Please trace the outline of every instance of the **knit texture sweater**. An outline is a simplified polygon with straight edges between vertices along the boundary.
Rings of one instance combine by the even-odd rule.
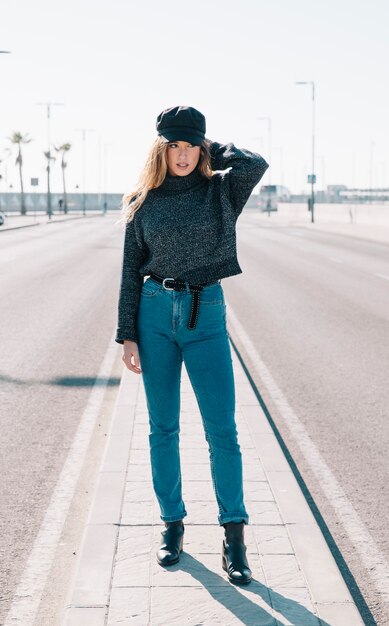
[[[137,313],[144,277],[152,272],[163,277],[170,277],[198,285],[242,273],[237,257],[236,238],[236,222],[254,187],[260,180],[268,167],[267,162],[258,154],[245,149],[239,149],[232,143],[223,144],[212,142],[210,148],[213,176],[209,179],[203,176],[197,168],[187,176],[174,176],[167,173],[162,185],[149,191],[144,201],[135,214],[134,219],[126,224],[118,308],[118,324],[115,341],[122,344],[126,340],[138,341],[137,324]]]

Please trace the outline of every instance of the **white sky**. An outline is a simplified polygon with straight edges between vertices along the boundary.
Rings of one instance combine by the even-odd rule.
[[[369,185],[389,187],[389,98],[388,75],[389,45],[389,2],[385,0],[186,0],[3,0],[0,4],[0,49],[13,51],[11,55],[0,55],[0,160],[10,143],[6,139],[14,130],[30,134],[34,141],[24,147],[24,170],[27,191],[32,175],[40,178],[39,190],[45,190],[45,166],[43,151],[47,149],[46,109],[35,103],[49,100],[65,104],[52,108],[51,133],[52,143],[71,142],[67,170],[68,192],[82,185],[82,145],[80,128],[92,129],[86,138],[86,191],[125,192],[134,186],[156,133],[155,120],[161,110],[175,105],[192,105],[206,114],[208,138],[224,143],[230,142],[259,152],[272,163],[262,182],[283,183],[296,192],[307,189],[306,176],[311,168],[311,87],[294,85],[295,80],[316,81],[316,142],[318,189],[328,184]],[[19,189],[14,156],[0,164],[4,179],[1,189]],[[59,162],[53,166],[53,191],[61,191]],[[256,119],[271,116],[273,154],[269,150],[267,122]]]

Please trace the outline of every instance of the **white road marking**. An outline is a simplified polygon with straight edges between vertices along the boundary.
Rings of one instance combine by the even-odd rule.
[[[331,504],[351,543],[359,555],[368,576],[381,596],[381,600],[389,606],[389,564],[385,559],[379,548],[331,470],[321,455],[318,449],[275,381],[267,367],[260,357],[254,345],[232,309],[228,303],[227,308],[228,319],[233,331],[243,345],[257,373],[266,387],[288,427],[290,432],[322,488],[327,499]]]
[[[376,273],[375,276],[388,280],[389,280],[389,276],[388,275],[380,274],[381,273]]]
[[[330,260],[336,263],[343,263],[343,261],[334,257],[326,257]]]
[[[44,589],[46,584],[76,486],[101,406],[119,345],[114,343],[114,335],[110,341],[105,355],[70,449],[54,491],[44,519],[37,536],[22,576],[13,598],[12,604],[7,616],[4,626],[33,626]]]

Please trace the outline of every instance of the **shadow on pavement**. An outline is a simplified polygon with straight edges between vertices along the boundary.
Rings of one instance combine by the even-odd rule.
[[[4,374],[0,376],[0,382],[11,383],[18,385],[25,385],[29,386],[34,385],[53,385],[69,387],[91,387],[95,385],[100,386],[116,386],[120,385],[120,377],[102,377],[97,380],[96,377],[81,377],[64,376],[46,380],[40,379],[18,379]]]
[[[66,377],[60,377],[49,380],[46,384],[53,384],[63,386],[73,386],[81,387],[92,386],[96,384],[99,386],[105,385],[110,386],[116,386],[120,384],[120,377],[115,377],[107,378],[101,377],[97,381],[95,377],[72,377],[70,376]]]
[[[248,585],[239,587],[229,583],[226,578],[222,577],[210,570],[201,562],[187,553],[183,552],[180,558],[180,563],[169,568],[169,570],[182,570],[188,573],[202,585],[215,600],[221,604],[246,626],[277,626],[276,618],[271,613],[271,609],[277,612],[279,616],[283,616],[287,621],[300,626],[332,626],[328,623],[319,618],[300,603],[283,595],[255,579]],[[248,594],[261,599],[263,605],[267,605],[269,610],[260,606],[254,601],[247,597]]]

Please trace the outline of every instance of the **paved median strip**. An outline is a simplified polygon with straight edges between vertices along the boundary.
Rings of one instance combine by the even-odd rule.
[[[217,522],[217,513],[209,466],[208,453],[196,400],[185,369],[182,376],[181,431],[180,439],[184,497],[188,510],[185,526],[184,552],[178,564],[166,569],[157,566],[155,556],[162,526],[152,488],[148,448],[148,418],[145,394],[140,377],[124,370],[94,499],[84,534],[80,555],[65,611],[64,626],[77,626],[87,624],[112,626],[123,623],[144,626],[216,624],[284,624],[285,620],[303,626],[362,626],[363,622],[339,570],[237,356],[233,351],[237,403],[236,416],[244,465],[245,493],[250,522],[246,529],[246,542],[255,580],[244,590],[229,584],[221,568],[221,549],[222,531]]]

